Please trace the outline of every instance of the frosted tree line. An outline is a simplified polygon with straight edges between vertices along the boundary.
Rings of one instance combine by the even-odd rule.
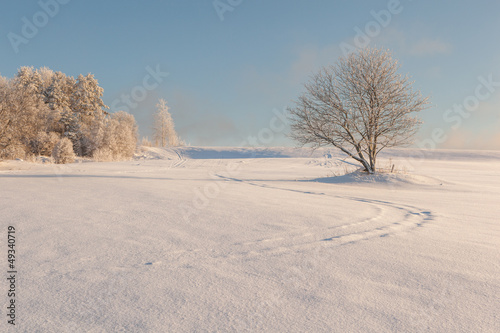
[[[45,67],[37,69],[30,67],[21,67],[13,78],[9,79],[0,76],[0,159],[25,158],[29,156],[52,156],[56,163],[72,162],[76,156],[89,157],[98,160],[114,160],[127,159],[133,156],[137,142],[137,126],[133,116],[122,111],[111,114],[106,111],[107,107],[102,100],[103,90],[92,74],[79,75],[76,79],[61,72],[55,72]]]

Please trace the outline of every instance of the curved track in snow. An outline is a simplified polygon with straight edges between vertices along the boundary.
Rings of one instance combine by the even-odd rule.
[[[432,212],[418,207],[394,202],[351,196],[333,195],[321,192],[305,191],[298,189],[274,186],[262,181],[251,181],[235,178],[230,178],[217,174],[216,176],[225,181],[239,182],[249,186],[255,186],[268,189],[272,191],[290,191],[306,195],[327,196],[336,200],[335,204],[341,205],[345,202],[357,202],[361,205],[369,205],[374,212],[372,216],[362,218],[353,213],[353,218],[351,222],[338,225],[326,226],[311,226],[296,230],[287,230],[277,234],[272,237],[228,244],[216,250],[210,251],[202,248],[169,252],[168,255],[174,257],[176,261],[183,258],[189,261],[202,258],[223,259],[236,259],[310,251],[322,247],[331,247],[340,246],[390,237],[404,235],[424,226],[435,218]]]
[[[239,182],[252,186],[256,186],[273,190],[299,192],[308,195],[328,196],[340,200],[339,205],[344,200],[357,202],[370,205],[377,211],[376,215],[366,218],[357,220],[346,224],[324,228],[311,228],[294,236],[292,240],[287,239],[286,236],[260,240],[238,244],[245,247],[249,246],[253,248],[257,245],[264,245],[268,252],[273,251],[282,252],[284,248],[297,249],[311,245],[312,243],[323,242],[325,246],[350,244],[375,238],[381,238],[406,233],[423,226],[435,218],[431,211],[409,205],[386,201],[349,196],[333,195],[320,192],[303,191],[298,189],[272,186],[264,182],[248,181],[242,179],[232,178],[216,175],[222,179]],[[276,245],[271,248],[269,246],[273,243]]]

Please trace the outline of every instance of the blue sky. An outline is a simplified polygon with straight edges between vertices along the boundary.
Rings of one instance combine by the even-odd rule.
[[[349,44],[354,47],[367,45],[391,49],[402,65],[401,72],[410,74],[417,88],[431,97],[432,107],[420,114],[424,123],[415,144],[428,147],[486,149],[500,149],[500,45],[498,41],[500,2],[496,1],[379,1],[217,0],[219,13],[211,0],[173,1],[144,1],[43,0],[3,2],[0,14],[0,74],[11,78],[20,66],[47,67],[75,76],[92,72],[104,89],[104,100],[107,105],[114,105],[113,111],[126,107],[137,119],[142,135],[150,135],[154,106],[158,98],[167,99],[178,130],[187,143],[194,145],[238,146],[249,142],[248,138],[268,133],[274,116],[273,110],[283,111],[301,93],[309,75],[325,65],[333,64],[343,54],[341,46]],[[256,143],[262,145],[295,145],[282,132],[278,131]],[[131,108],[122,99],[123,94],[131,94],[134,90],[141,99]],[[157,69],[162,73],[157,86],[148,73]],[[25,38],[23,43],[12,43],[13,34]],[[26,24],[35,24],[36,34],[26,28]],[[43,5],[57,3],[59,8]],[[382,11],[391,15],[377,17]],[[145,77],[149,89],[144,88]]]

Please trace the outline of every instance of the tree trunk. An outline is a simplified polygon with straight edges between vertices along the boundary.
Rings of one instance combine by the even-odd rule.
[[[369,164],[366,160],[362,160],[361,162],[365,169],[366,170],[362,170],[364,171],[370,173],[368,174],[372,174],[374,173],[374,169],[372,167],[370,162]]]

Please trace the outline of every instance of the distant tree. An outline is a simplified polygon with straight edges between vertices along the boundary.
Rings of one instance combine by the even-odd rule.
[[[142,137],[140,144],[140,146],[145,147],[152,147],[152,144],[148,137]]]
[[[178,146],[180,142],[179,138],[176,132],[174,127],[174,123],[165,100],[164,99],[160,99],[157,105],[157,111],[154,116],[153,137],[154,142],[156,146],[162,147],[171,146]]]
[[[336,65],[324,68],[312,77],[311,81],[305,85],[306,92],[295,101],[295,106],[289,109],[291,121],[292,137],[302,144],[311,144],[315,146],[332,145],[340,150],[361,164],[368,173],[376,173],[376,158],[378,153],[385,148],[408,144],[418,129],[421,122],[412,115],[426,108],[428,104],[428,98],[423,98],[419,91],[413,91],[410,79],[397,73],[400,67],[397,61],[393,60],[389,52],[372,48],[367,48],[339,59]]]

